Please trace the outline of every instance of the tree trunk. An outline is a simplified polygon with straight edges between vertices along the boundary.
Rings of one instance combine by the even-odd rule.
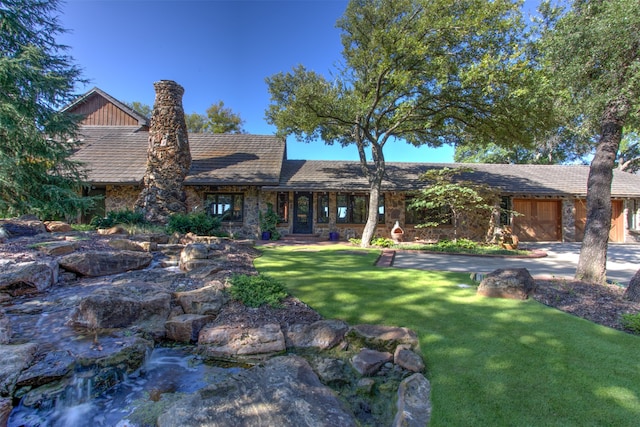
[[[365,225],[363,232],[361,244],[362,247],[368,247],[374,235],[377,226],[378,218],[378,208],[380,192],[380,184],[376,185],[372,185],[370,191],[368,212],[367,221]]]
[[[624,120],[629,110],[629,101],[623,98],[608,103],[603,114],[601,124],[601,133],[594,157],[591,163],[587,186],[587,214],[584,237],[582,243],[578,264],[575,276],[576,279],[599,284],[606,282],[606,267],[609,233],[611,226],[611,187],[615,160],[621,139]]]
[[[630,282],[624,294],[624,298],[628,300],[636,302],[640,302],[640,270],[638,270],[633,277]]]

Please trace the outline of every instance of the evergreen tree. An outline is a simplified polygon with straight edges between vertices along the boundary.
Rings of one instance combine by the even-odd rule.
[[[56,43],[55,37],[64,31],[55,16],[59,2],[55,0],[4,0],[0,6],[0,216],[10,216],[24,214],[35,214],[43,218],[73,216],[90,206],[93,201],[81,197],[83,175],[81,166],[69,159],[76,146],[74,135],[77,129],[78,118],[60,112],[61,107],[74,100],[73,89],[76,82],[80,81],[80,70],[65,53],[66,47]]]

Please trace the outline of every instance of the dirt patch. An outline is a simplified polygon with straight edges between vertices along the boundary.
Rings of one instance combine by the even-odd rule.
[[[536,280],[537,288],[533,298],[541,303],[601,325],[626,332],[630,332],[621,325],[621,314],[630,313],[636,314],[640,312],[640,303],[630,301],[623,299],[624,289],[616,285],[596,285],[578,281],[554,279],[552,280]]]

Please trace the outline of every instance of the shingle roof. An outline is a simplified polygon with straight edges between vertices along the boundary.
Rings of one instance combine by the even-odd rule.
[[[415,190],[424,184],[417,178],[426,170],[436,168],[465,166],[474,169],[473,173],[462,177],[483,183],[500,190],[502,194],[520,195],[559,196],[586,196],[589,166],[577,165],[535,165],[489,164],[423,163],[411,163],[391,162],[386,164],[386,177],[382,184],[383,190],[390,191]],[[333,161],[286,160],[283,165],[283,169],[279,185],[265,188],[269,190],[318,191],[368,191],[368,184],[362,173],[359,162]],[[640,197],[640,176],[615,170],[612,191],[613,197]]]
[[[189,141],[192,157],[192,167],[184,183],[192,185],[277,185],[284,156],[285,144],[283,140],[274,136],[237,134],[233,135],[205,134],[189,134]],[[80,130],[81,148],[73,155],[74,159],[85,163],[88,171],[88,181],[97,184],[137,184],[142,181],[146,168],[148,141],[148,132],[135,127],[115,126],[83,126]]]

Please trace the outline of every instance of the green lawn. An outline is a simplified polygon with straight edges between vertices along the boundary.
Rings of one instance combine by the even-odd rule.
[[[467,274],[374,267],[379,252],[336,246],[324,248],[276,247],[263,249],[263,256],[255,261],[260,272],[282,280],[290,292],[328,318],[340,318],[352,324],[373,323],[409,327],[418,333],[429,379],[432,385],[433,426],[640,426],[640,338],[594,324],[545,306],[533,300],[521,301],[482,298],[475,295],[475,288],[462,288],[456,285],[470,282]]]

